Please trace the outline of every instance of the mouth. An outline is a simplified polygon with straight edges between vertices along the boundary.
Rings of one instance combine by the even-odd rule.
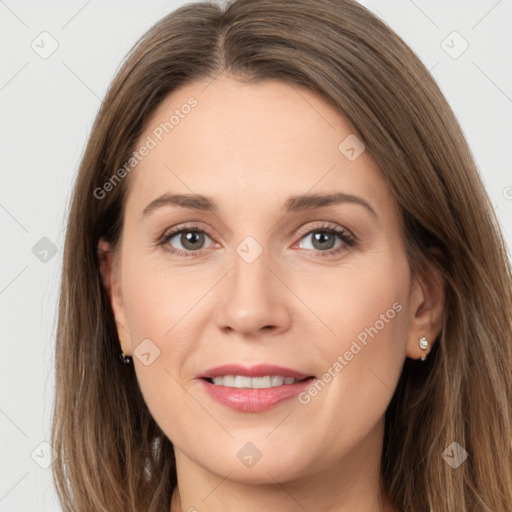
[[[298,379],[293,377],[286,377],[279,375],[256,377],[252,377],[241,375],[227,375],[211,378],[205,378],[204,380],[216,386],[223,386],[240,389],[266,389],[279,386],[296,384],[312,378],[314,377],[306,377],[302,379]]]
[[[268,365],[259,365],[248,368],[237,365],[223,365],[206,371],[198,377],[207,393],[216,401],[232,409],[243,412],[261,412],[266,411],[295,396],[305,389],[316,377],[292,369]]]

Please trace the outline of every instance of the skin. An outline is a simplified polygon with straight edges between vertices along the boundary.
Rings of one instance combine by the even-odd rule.
[[[110,295],[122,350],[129,355],[147,337],[161,352],[148,367],[134,356],[135,370],[142,393],[155,420],[175,446],[179,486],[173,497],[171,511],[297,511],[302,510],[388,512],[393,510],[378,488],[385,412],[398,381],[405,358],[423,356],[417,339],[423,336],[433,341],[441,329],[443,299],[440,285],[412,278],[406,257],[397,206],[368,150],[351,162],[337,148],[354,130],[345,119],[314,93],[277,81],[244,84],[224,74],[210,84],[196,81],[173,92],[155,111],[140,139],[141,143],[192,95],[199,103],[131,172],[119,258],[108,257],[101,270]],[[397,302],[402,308],[307,405],[292,398],[263,413],[238,412],[216,402],[202,388],[196,375],[211,367],[232,362],[247,365],[266,363],[292,368],[319,378],[346,352],[360,333],[377,322]],[[170,253],[153,241],[171,229],[192,222],[208,234],[190,258]],[[291,195],[336,192],[350,194],[365,199],[377,214],[356,203],[333,204],[286,214],[282,207]],[[164,193],[206,195],[218,206],[216,213],[167,205],[144,217],[141,213],[150,202]],[[338,254],[324,255],[330,249],[315,244],[311,232],[325,225],[347,229],[358,241],[351,248],[333,234]],[[246,237],[251,235],[264,250],[254,262],[248,264],[235,250]],[[255,465],[247,468],[236,455],[247,442],[253,443],[263,455]],[[186,252],[180,233],[166,243],[166,247]],[[108,243],[101,239],[99,248],[110,251]]]

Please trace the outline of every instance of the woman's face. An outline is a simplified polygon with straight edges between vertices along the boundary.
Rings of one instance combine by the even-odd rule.
[[[398,209],[375,163],[356,137],[351,126],[320,98],[309,91],[277,81],[243,84],[223,75],[209,85],[205,82],[186,85],[169,96],[152,116],[138,144],[140,160],[131,173],[119,259],[110,278],[112,303],[123,351],[132,355],[140,388],[154,419],[174,444],[178,464],[187,462],[216,474],[247,482],[285,481],[340,467],[347,468],[379,462],[384,415],[397,383],[406,356],[419,357],[418,337],[431,335],[430,318],[420,311],[425,298],[421,287],[412,282],[401,233]]]

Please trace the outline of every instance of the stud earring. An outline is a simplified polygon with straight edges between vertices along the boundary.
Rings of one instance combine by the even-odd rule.
[[[421,350],[427,350],[428,346],[429,345],[427,339],[424,337],[422,337],[418,339]],[[425,353],[421,358],[422,361],[425,361],[427,357]]]
[[[128,355],[123,352],[122,351],[119,355],[121,360],[123,363],[128,365],[129,364],[132,362],[132,357]]]

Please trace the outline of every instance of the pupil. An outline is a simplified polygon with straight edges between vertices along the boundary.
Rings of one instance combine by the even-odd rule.
[[[182,238],[181,242],[183,246],[187,249],[191,249],[192,250],[196,249],[202,245],[201,243],[203,240],[204,236],[202,233],[194,232],[187,232],[182,234]]]
[[[334,238],[331,233],[319,232],[315,234],[314,233],[313,241],[314,239],[313,245],[315,245],[315,243],[319,243],[319,246],[316,246],[316,248],[325,249],[331,249],[334,245]]]

